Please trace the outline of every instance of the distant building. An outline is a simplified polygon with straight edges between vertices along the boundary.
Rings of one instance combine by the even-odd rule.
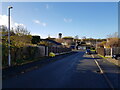
[[[68,47],[70,47],[73,42],[74,42],[74,38],[70,37],[64,37],[62,38],[63,40],[62,44]]]
[[[53,38],[49,37],[51,38],[45,38],[47,39],[55,41],[56,39],[57,38]]]
[[[83,41],[80,42],[77,42],[76,49],[79,50],[84,50],[89,49],[94,46]]]

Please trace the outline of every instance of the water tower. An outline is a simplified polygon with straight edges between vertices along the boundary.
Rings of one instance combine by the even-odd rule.
[[[59,37],[61,40],[62,36],[62,33],[59,33]]]

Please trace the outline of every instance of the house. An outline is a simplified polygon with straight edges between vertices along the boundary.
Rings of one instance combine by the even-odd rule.
[[[76,49],[79,50],[85,50],[94,46],[91,45],[86,43],[86,42],[80,41],[82,42],[77,42]]]
[[[62,40],[63,40],[62,45],[64,45],[68,47],[70,47],[73,42],[74,42],[74,38],[70,37],[63,37]]]
[[[98,44],[104,41],[106,41],[106,39],[97,39],[89,38],[87,39],[82,39],[82,41],[83,41],[88,45],[90,45],[96,47],[97,45]]]
[[[45,38],[47,39],[55,41],[57,39],[55,38],[47,37],[49,38]]]
[[[53,40],[47,39],[40,39],[40,42],[42,42],[38,45],[42,45],[55,47],[62,47],[62,44],[57,42]]]

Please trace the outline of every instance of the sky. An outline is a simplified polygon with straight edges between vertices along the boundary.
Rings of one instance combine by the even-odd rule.
[[[58,36],[58,33],[62,33],[64,37],[65,36],[70,36],[75,37],[77,34],[81,39],[84,35],[85,36],[88,38],[106,38],[108,34],[113,34],[114,32],[118,32],[118,3],[116,2],[15,2],[7,3],[9,2],[5,2],[3,3],[2,4],[2,14],[0,14],[0,25],[2,24],[7,25],[7,20],[8,16],[7,9],[8,6],[12,6],[13,8],[11,11],[11,25],[12,27],[16,27],[17,25],[21,25],[26,28],[30,31],[32,35],[40,35],[42,39],[43,38],[47,38],[49,36],[55,38],[59,37]]]

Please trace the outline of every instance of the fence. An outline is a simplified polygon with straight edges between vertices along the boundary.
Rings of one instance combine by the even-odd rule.
[[[110,56],[110,57],[114,54],[120,54],[120,47],[114,47],[112,48],[97,48],[97,53],[103,56]]]
[[[120,47],[115,47],[113,48],[112,49],[112,54],[120,54]]]
[[[34,60],[32,59],[43,57],[44,56],[43,52],[44,54],[44,47],[42,46],[36,47],[38,46],[24,46],[26,47],[21,47],[19,48],[15,47],[11,47],[11,53],[10,51],[11,55],[11,62],[13,65],[28,61],[29,60]],[[3,46],[2,49],[3,53],[2,51],[2,62],[3,66],[6,66],[8,62],[8,48]]]
[[[33,61],[35,59],[40,58],[46,56],[48,56],[50,52],[52,52],[56,54],[56,53],[59,54],[63,53],[64,52],[68,52],[72,50],[69,48],[56,47],[52,47],[40,46],[26,46],[24,47],[16,48],[18,47],[11,48],[11,60],[13,65],[20,64],[27,61],[32,60]],[[3,46],[2,49],[2,62],[3,66],[6,66],[8,62],[8,48]]]
[[[103,47],[99,48],[97,48],[97,53],[103,56],[105,56],[105,51]]]
[[[73,49],[69,48],[66,48],[58,47],[48,47],[48,53],[53,52],[53,53],[58,54],[62,53],[69,52]]]
[[[111,56],[111,48],[104,48],[105,50],[105,56]]]

